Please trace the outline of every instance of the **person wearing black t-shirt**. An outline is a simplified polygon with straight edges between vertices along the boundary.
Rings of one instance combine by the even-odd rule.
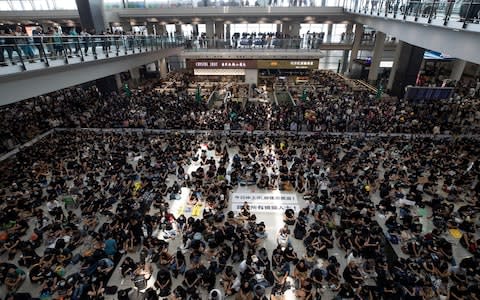
[[[345,299],[343,300],[349,299],[353,299],[353,298],[355,294],[353,287],[347,282],[343,283],[342,283],[339,289],[337,296],[341,298],[339,299]]]
[[[363,280],[362,276],[361,275],[355,262],[351,261],[345,268],[343,272],[343,277],[345,281],[351,284],[354,288],[358,288],[361,284]]]
[[[449,299],[452,300],[461,300],[468,299],[468,291],[466,285],[462,282],[460,282],[456,285],[452,285],[450,288],[449,295]]]

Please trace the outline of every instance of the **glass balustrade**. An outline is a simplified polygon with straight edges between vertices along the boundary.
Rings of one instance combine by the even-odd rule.
[[[190,51],[208,51],[212,49],[247,50],[245,51],[256,50],[275,50],[300,49],[303,51],[318,51],[322,49],[328,49],[335,48],[336,45],[338,49],[347,48],[351,48],[353,43],[353,36],[344,37],[339,40],[332,40],[327,36],[320,38],[312,36],[306,36],[302,38],[269,38],[255,37],[233,38],[229,40],[219,39],[205,39],[185,40],[185,50]],[[373,37],[362,39],[361,45],[366,46],[373,46],[375,41]],[[396,44],[396,40],[387,40],[385,45]]]
[[[346,0],[344,7],[347,12],[379,16],[390,18],[408,20],[429,23],[436,21],[440,21],[443,25],[447,25],[451,22],[463,22],[463,28],[467,28],[468,24],[478,24],[480,21],[480,0],[463,0],[459,1],[451,0],[430,0],[426,1],[388,0]]]
[[[104,0],[104,4],[107,9],[128,8],[166,8],[189,7],[320,7],[324,6],[335,7],[343,7],[345,0]]]
[[[0,66],[5,67],[0,69],[0,74],[36,69],[39,65],[48,66],[57,66],[66,64],[97,60],[146,52],[158,51],[163,49],[181,47],[185,46],[184,39],[180,37],[172,38],[161,36],[119,35],[71,36],[18,36],[9,35],[5,36],[0,36]]]

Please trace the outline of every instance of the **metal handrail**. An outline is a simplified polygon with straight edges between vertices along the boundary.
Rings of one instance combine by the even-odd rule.
[[[71,64],[76,58],[77,62],[84,62],[87,56],[92,55],[93,60],[131,54],[156,51],[163,49],[185,46],[183,37],[171,38],[167,36],[121,35],[37,35],[33,36],[21,35],[0,35],[0,64],[4,66],[15,65],[19,65],[21,71],[27,71],[30,63],[36,62],[39,58],[47,67],[52,64],[54,60],[63,60],[63,64]]]
[[[390,17],[394,19],[401,19],[406,20],[410,17],[417,22],[422,22],[431,23],[436,19],[443,21],[443,25],[447,26],[451,20],[462,22],[462,28],[467,28],[470,23],[480,23],[480,0],[463,0],[459,1],[449,0],[431,0],[421,1],[417,0],[413,1],[403,0],[345,0],[344,9],[349,12],[386,17]]]

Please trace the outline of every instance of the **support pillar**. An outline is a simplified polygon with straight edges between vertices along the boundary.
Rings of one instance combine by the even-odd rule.
[[[453,65],[450,76],[450,79],[458,82],[461,78],[463,74],[466,65],[466,61],[465,60],[457,59],[453,62]]]
[[[284,37],[289,36],[290,36],[290,25],[292,24],[288,23],[283,23],[282,26],[282,32],[281,32]]]
[[[377,81],[378,77],[378,72],[381,59],[384,51],[384,47],[386,35],[385,33],[378,31],[377,30],[376,35],[374,49],[369,71],[368,76],[368,81],[373,84]]]
[[[281,34],[282,32],[282,24],[276,24],[276,34]]]
[[[290,29],[290,36],[293,37],[299,37],[300,35],[300,23],[294,23],[289,26],[291,26]]]
[[[76,0],[76,3],[82,27],[85,28],[90,32],[95,31],[96,34],[100,34],[105,30],[104,9],[103,4],[103,0]]]
[[[175,24],[175,36],[178,37],[182,37],[183,35],[182,28],[181,24]]]
[[[395,53],[394,63],[392,68],[387,86],[391,95],[401,98],[404,96],[406,86],[411,85],[415,85],[423,58],[425,49],[407,43],[400,40]]]
[[[226,24],[226,28],[225,39],[227,42],[231,40],[231,24]]]
[[[98,89],[102,94],[107,95],[112,93],[118,91],[116,77],[115,75],[111,75],[106,77],[98,79],[95,80],[95,83]]]
[[[164,58],[161,58],[158,62],[160,77],[163,79],[167,78],[168,72],[167,64],[165,56]]]
[[[120,73],[118,73],[114,75],[115,77],[115,79],[117,90],[121,90],[121,89],[123,85],[123,84]]]
[[[347,24],[346,29],[344,40],[344,42],[350,43],[353,39],[352,40],[353,32],[353,24]]]
[[[327,28],[327,32],[326,41],[327,43],[331,43],[332,37],[333,28],[333,24],[329,23],[331,24],[328,24]]]
[[[193,37],[197,37],[199,35],[198,28],[198,24],[192,24],[193,32]]]
[[[131,78],[133,85],[134,86],[138,86],[138,85],[140,81],[140,68],[138,67],[136,67],[129,70]]]
[[[224,34],[224,23],[222,22],[216,22],[215,25],[215,32],[216,38],[220,40],[224,40],[225,39]]]
[[[214,36],[214,22],[207,22],[206,25],[206,35],[207,39],[212,39]]]
[[[347,71],[348,66],[348,62],[349,54],[350,50],[344,50],[343,53],[343,55],[341,69],[340,73],[343,74]]]
[[[123,32],[128,33],[126,32],[131,32],[132,28],[132,26],[131,26],[129,21],[123,22],[121,22],[120,25],[122,28]]]
[[[364,30],[364,28],[362,24],[356,24],[355,27],[354,41],[353,44],[348,67],[348,72],[352,72],[352,67],[355,59],[357,59],[358,53],[362,39]]]

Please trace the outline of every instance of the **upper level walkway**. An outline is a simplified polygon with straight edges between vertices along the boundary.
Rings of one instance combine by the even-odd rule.
[[[1,105],[40,95],[125,71],[135,67],[157,61],[161,58],[179,54],[183,48],[183,40],[173,40],[155,36],[90,36],[86,38],[78,37],[47,37],[31,39],[27,37],[0,36],[0,65],[0,89],[2,93],[0,100]]]

